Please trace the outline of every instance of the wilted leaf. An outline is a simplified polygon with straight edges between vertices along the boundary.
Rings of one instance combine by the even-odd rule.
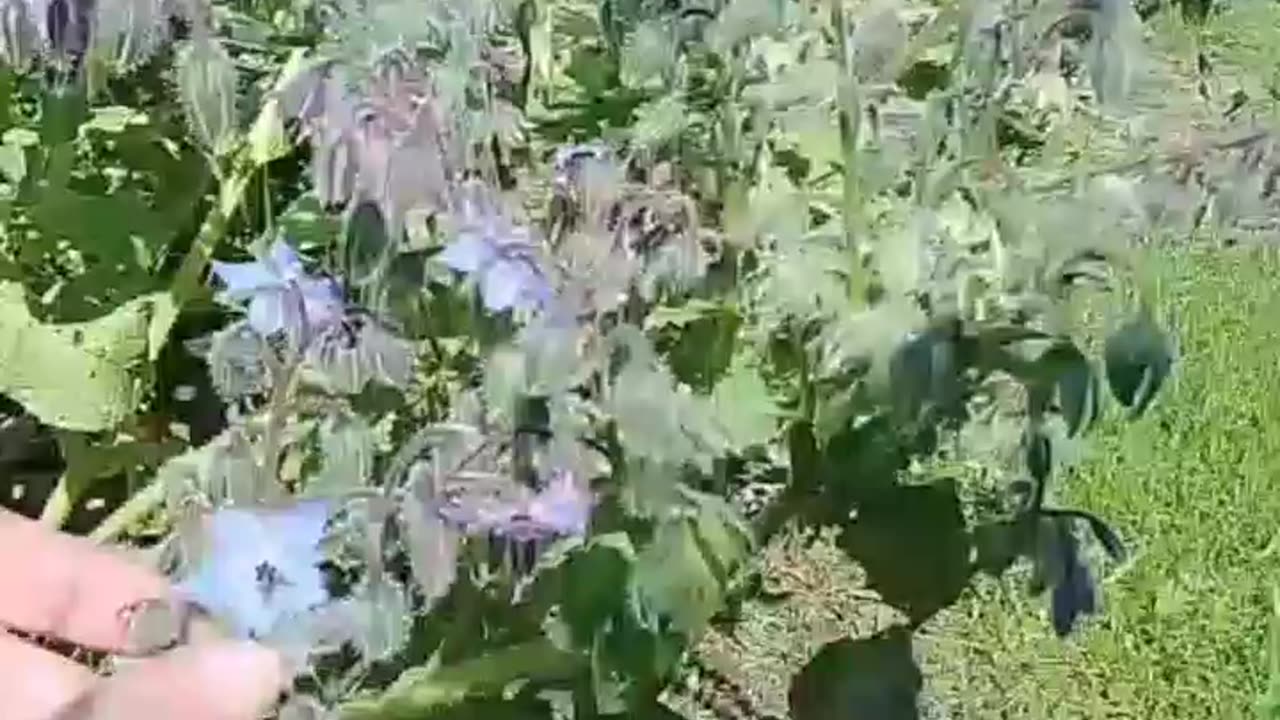
[[[1104,349],[1107,378],[1113,394],[1120,403],[1130,409],[1131,418],[1141,415],[1153,400],[1171,371],[1173,360],[1172,348],[1167,337],[1155,323],[1148,311],[1144,310],[1118,328],[1107,338]]]
[[[1092,364],[1074,344],[1060,344],[1048,352],[1055,353],[1054,362],[1059,408],[1067,427],[1068,435],[1075,436],[1087,430],[1098,417],[1101,409],[1101,397],[1100,382]]]

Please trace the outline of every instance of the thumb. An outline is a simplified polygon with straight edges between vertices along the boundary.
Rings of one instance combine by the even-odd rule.
[[[83,720],[169,720],[175,718],[186,720],[257,720],[274,706],[287,682],[282,657],[257,643],[218,641],[212,643],[181,647],[162,656],[137,664],[105,681],[95,689],[83,708]]]

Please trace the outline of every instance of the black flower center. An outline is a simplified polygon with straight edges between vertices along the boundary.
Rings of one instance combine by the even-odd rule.
[[[288,580],[279,569],[265,561],[255,567],[255,578],[259,591],[263,596],[268,602],[276,589],[282,586],[290,584]]]

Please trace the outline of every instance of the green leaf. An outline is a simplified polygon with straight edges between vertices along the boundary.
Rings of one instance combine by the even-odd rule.
[[[6,143],[0,146],[0,172],[4,177],[6,181],[16,186],[21,183],[27,174],[26,151],[20,146],[13,144]]]
[[[318,442],[322,458],[322,464],[319,473],[307,482],[305,490],[308,496],[321,497],[341,497],[362,486],[372,477],[375,455],[375,440],[372,428],[362,416],[352,413],[333,413],[323,419],[318,432]]]
[[[1174,358],[1170,342],[1165,334],[1155,323],[1148,310],[1144,309],[1137,316],[1121,325],[1107,338],[1104,349],[1107,378],[1113,394],[1120,403],[1130,410],[1130,417],[1140,416],[1151,403],[1171,371]]]
[[[34,319],[27,306],[22,285],[10,281],[0,283],[0,391],[19,402],[43,422],[64,429],[92,432],[114,428],[134,411],[144,391],[136,375],[147,353],[148,335],[155,299],[153,295],[129,301],[104,317],[83,323],[47,324]]]
[[[970,555],[972,540],[966,529],[954,479],[943,479],[928,485],[892,486],[871,494],[858,504],[856,519],[845,526],[837,544],[866,570],[869,587],[879,593],[885,603],[901,610],[914,622],[922,622],[956,601],[967,586],[972,570]]]
[[[41,109],[40,136],[42,144],[48,147],[56,146],[71,142],[77,138],[80,126],[89,113],[85,93],[75,86],[71,86],[48,90],[44,95]]]
[[[1036,360],[1037,374],[1042,382],[1053,383],[1058,395],[1059,408],[1067,427],[1068,435],[1073,437],[1088,429],[1099,415],[1101,406],[1100,381],[1092,365],[1075,344],[1067,341],[1056,342]]]
[[[915,720],[919,717],[917,703],[923,684],[923,676],[913,657],[910,631],[902,627],[893,627],[861,640],[845,638],[828,643],[815,655],[793,679],[788,696],[790,716],[796,720]]]
[[[696,510],[693,520],[695,533],[703,554],[722,584],[728,586],[736,573],[747,559],[754,548],[754,539],[750,529],[740,516],[722,499],[713,495],[686,490],[686,496],[694,501]]]
[[[655,629],[668,621],[673,629],[690,637],[697,637],[723,604],[723,588],[713,568],[704,555],[697,537],[694,522],[687,518],[669,518],[658,525],[651,543],[638,556],[632,581],[632,589],[639,607]]]
[[[134,108],[123,106],[109,106],[91,109],[91,116],[79,129],[81,133],[92,131],[97,131],[112,134],[119,134],[134,126],[148,124],[149,120],[146,114]]]
[[[744,352],[735,358],[728,374],[718,382],[712,393],[711,402],[718,426],[723,430],[727,447],[735,453],[768,442],[776,433],[778,417],[782,414],[760,374],[756,365]]]
[[[574,645],[581,649],[589,649],[595,641],[596,635],[623,607],[626,587],[637,556],[629,538],[623,531],[593,537],[588,544],[570,555],[562,566],[563,586],[572,590],[563,594],[561,602],[561,614],[572,635]]]
[[[637,146],[650,150],[657,149],[676,137],[685,129],[689,116],[689,110],[683,101],[676,95],[669,95],[637,108],[635,120],[631,130],[632,139]]]
[[[249,130],[247,138],[250,160],[257,165],[265,165],[288,154],[292,150],[292,146],[285,134],[284,119],[281,107],[282,95],[298,81],[304,73],[309,73],[312,69],[307,60],[305,48],[293,48],[270,95],[266,99]]]
[[[357,203],[347,215],[342,240],[342,254],[344,261],[344,276],[354,285],[361,286],[377,279],[381,271],[386,265],[395,249],[386,221],[378,204],[367,200]]]
[[[183,106],[193,132],[203,147],[216,155],[223,155],[229,151],[238,131],[237,114],[237,81],[235,64],[219,39],[205,35],[196,37],[184,44],[178,51],[175,70],[175,75]]]
[[[558,649],[547,640],[537,640],[493,651],[480,656],[442,667],[416,667],[406,671],[380,697],[351,700],[342,706],[336,716],[342,720],[418,720],[444,708],[459,704],[470,697],[499,694],[508,684],[520,681],[534,681],[569,677],[578,670],[582,662],[582,657]]]
[[[622,51],[620,62],[620,71],[623,82],[631,87],[639,87],[655,77],[659,77],[668,72],[674,67],[676,60],[676,41],[672,28],[668,23],[656,21],[646,21],[639,24],[629,37]]]
[[[377,578],[368,583],[357,592],[354,599],[356,616],[356,635],[364,661],[383,660],[400,649],[408,639],[410,616],[409,602],[403,587],[389,578]]]

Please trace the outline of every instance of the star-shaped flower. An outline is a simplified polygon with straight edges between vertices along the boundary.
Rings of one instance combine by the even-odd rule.
[[[509,309],[536,310],[547,304],[553,296],[552,287],[538,260],[533,239],[528,229],[514,224],[498,213],[479,209],[474,203],[466,202],[456,220],[458,228],[454,241],[443,250],[439,258],[452,269],[472,276],[478,283],[485,308],[493,313]]]
[[[331,510],[326,502],[313,500],[278,509],[223,508],[206,518],[206,539],[204,555],[191,573],[176,588],[188,600],[229,625],[241,637],[258,639],[268,637],[284,627],[290,619],[300,619],[329,600],[319,568],[322,556],[319,546]]]
[[[217,296],[223,302],[248,302],[248,315],[250,326],[264,338],[284,331],[294,339],[310,338],[321,329],[337,321],[342,315],[344,307],[338,286],[331,278],[307,276],[299,256],[286,242],[276,240],[265,259],[244,263],[212,262],[212,271],[226,288]]]

